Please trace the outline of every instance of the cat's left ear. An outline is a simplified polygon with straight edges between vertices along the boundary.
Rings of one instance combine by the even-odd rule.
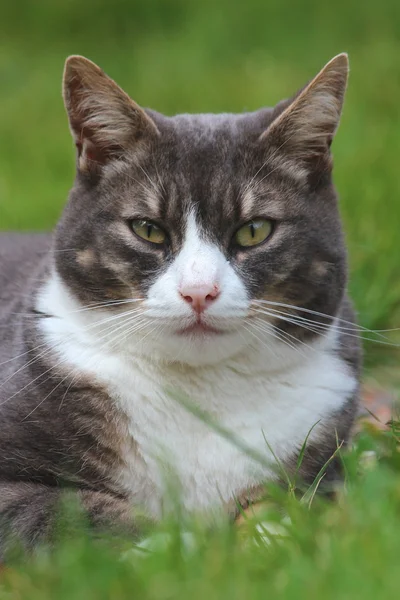
[[[78,152],[78,169],[83,172],[98,172],[108,163],[113,160],[123,159],[128,152],[151,138],[159,135],[158,129],[152,119],[110,78],[96,64],[81,56],[71,56],[66,60],[63,82],[63,95],[71,130]]]
[[[343,53],[333,58],[319,73],[272,122],[268,128],[261,136],[260,140],[268,144],[272,154],[276,159],[287,158],[291,161],[295,160],[299,166],[309,170],[317,159],[319,166],[324,156],[328,159],[326,164],[330,166],[329,149],[333,138],[339,124],[347,83],[349,67],[347,54]]]

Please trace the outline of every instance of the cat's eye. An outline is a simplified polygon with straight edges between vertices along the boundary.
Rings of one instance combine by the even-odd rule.
[[[135,234],[140,238],[154,244],[159,245],[163,244],[166,240],[166,235],[164,231],[158,226],[154,223],[150,221],[142,220],[132,220],[131,223],[131,227]]]
[[[268,238],[272,232],[273,226],[272,222],[266,219],[260,219],[262,218],[250,221],[241,227],[235,234],[235,240],[238,245],[242,247],[251,247],[260,244]]]

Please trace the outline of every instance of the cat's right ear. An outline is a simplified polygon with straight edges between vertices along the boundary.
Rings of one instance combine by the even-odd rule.
[[[71,56],[66,60],[63,82],[63,96],[71,130],[78,152],[78,169],[83,172],[99,172],[103,166],[115,159],[121,159],[139,144],[159,134],[157,127],[150,117],[110,78],[96,65],[86,58],[79,56]]]
[[[343,53],[333,57],[317,75],[272,122],[260,139],[264,144],[268,142],[273,157],[282,164],[293,167],[299,172],[309,172],[313,169],[331,168],[330,146],[339,124],[346,89],[349,67],[347,54]]]

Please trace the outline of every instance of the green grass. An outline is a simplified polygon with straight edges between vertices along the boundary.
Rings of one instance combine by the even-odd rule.
[[[348,50],[351,64],[351,78],[342,123],[334,147],[336,177],[350,253],[350,288],[363,325],[375,329],[400,326],[400,268],[398,254],[400,211],[398,163],[400,152],[400,3],[396,0],[319,2],[315,0],[201,0],[63,0],[21,0],[1,4],[0,36],[0,229],[40,229],[52,227],[56,222],[73,179],[74,155],[60,94],[63,63],[67,54],[82,53],[100,64],[141,104],[171,114],[182,111],[243,111],[271,104],[290,94],[314,75],[334,54]],[[232,528],[197,532],[198,549],[184,558],[177,542],[166,552],[159,551],[130,563],[119,561],[120,548],[109,544],[94,544],[81,535],[62,542],[53,555],[43,553],[34,561],[20,563],[4,580],[0,597],[26,600],[112,598],[168,599],[263,598],[354,599],[398,598],[399,594],[398,564],[400,553],[400,497],[399,452],[386,440],[362,437],[348,459],[348,494],[330,505],[316,499],[310,509],[284,493],[276,503],[292,516],[289,538],[264,548],[249,542],[250,534],[239,537]],[[399,351],[370,343],[365,349],[369,377],[400,390]],[[375,468],[360,476],[355,469],[360,451],[372,446],[384,456]],[[178,524],[164,524],[170,533],[176,532]]]
[[[361,434],[355,448],[344,457],[347,475],[346,490],[338,493],[338,500],[330,502],[317,497],[304,503],[284,490],[272,489],[270,504],[263,517],[249,518],[241,529],[222,525],[210,531],[202,523],[188,522],[184,528],[193,532],[194,548],[188,549],[182,542],[182,522],[164,523],[157,531],[169,535],[168,547],[145,552],[132,551],[133,544],[127,540],[90,540],[79,527],[62,534],[53,554],[43,550],[31,561],[15,559],[9,572],[3,574],[0,583],[0,598],[28,600],[84,600],[137,598],[141,600],[216,600],[260,600],[266,598],[294,600],[300,598],[312,600],[397,599],[399,592],[398,564],[400,548],[400,489],[398,441],[394,432],[385,434]],[[271,536],[269,545],[255,532],[255,525],[262,518],[282,524],[282,515],[286,515],[286,535]],[[372,449],[377,450],[379,461],[360,469],[362,452]]]

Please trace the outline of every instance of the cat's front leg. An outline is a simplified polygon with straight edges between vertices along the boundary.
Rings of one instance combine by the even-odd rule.
[[[90,490],[70,490],[27,482],[0,482],[0,561],[4,562],[7,556],[8,551],[18,544],[28,551],[34,550],[39,544],[49,544],[53,543],[63,501],[69,502],[71,498],[74,503],[82,509],[91,527],[95,530],[111,531],[132,537],[132,540],[137,540],[143,531],[144,523],[144,518],[134,519],[132,505],[128,500],[110,493]]]

